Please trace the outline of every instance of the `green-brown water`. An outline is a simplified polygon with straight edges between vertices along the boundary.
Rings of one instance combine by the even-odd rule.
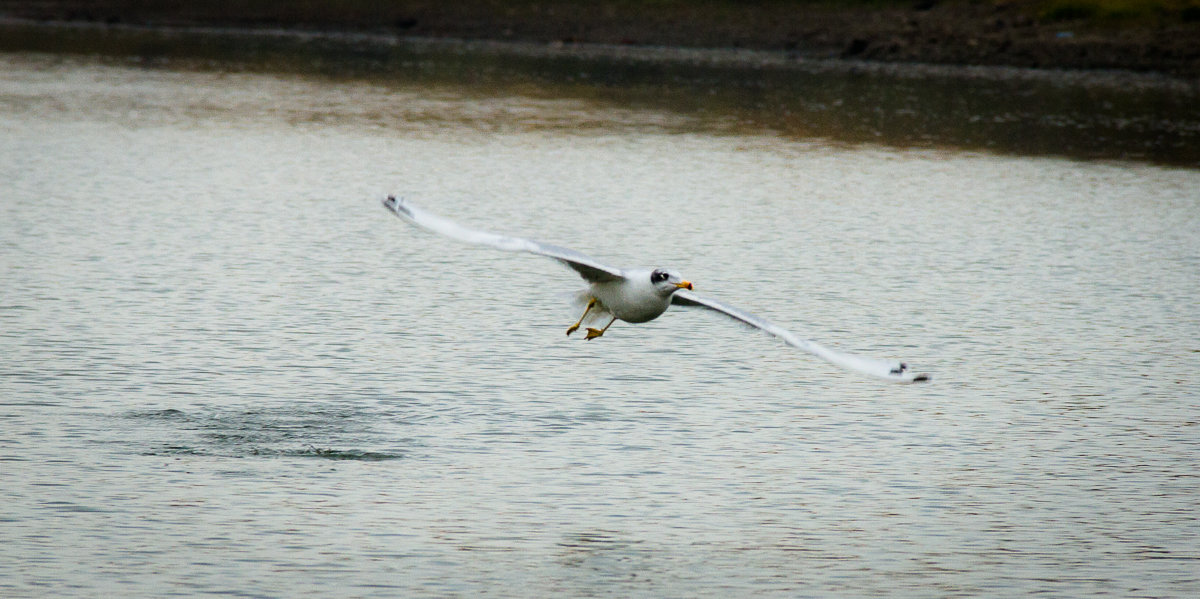
[[[512,94],[550,99],[574,98],[616,107],[668,112],[688,119],[684,129],[702,128],[715,132],[778,134],[793,139],[817,139],[839,143],[870,143],[901,147],[954,148],[1020,155],[1045,155],[1092,159],[1121,159],[1200,167],[1200,87],[1194,82],[1128,73],[1083,72],[877,64],[832,60],[801,60],[777,53],[515,44],[398,38],[387,35],[203,29],[150,29],[85,26],[47,26],[0,22],[0,48],[93,54],[136,61],[149,66],[278,72],[453,88],[454,92],[485,97]]]

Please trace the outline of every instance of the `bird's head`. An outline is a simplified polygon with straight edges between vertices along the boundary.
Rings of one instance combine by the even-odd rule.
[[[693,285],[689,281],[685,280],[674,270],[662,268],[656,268],[650,274],[650,283],[663,295],[668,296],[680,289],[693,289]]]

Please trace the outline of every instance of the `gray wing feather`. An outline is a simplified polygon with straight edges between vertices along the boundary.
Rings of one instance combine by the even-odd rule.
[[[418,208],[406,200],[389,196],[382,201],[384,206],[401,218],[415,225],[463,242],[485,245],[508,251],[523,251],[552,258],[573,269],[589,282],[606,282],[624,280],[624,273],[619,269],[605,265],[586,255],[571,249],[542,243],[527,239],[496,234],[467,228],[451,221]]]
[[[920,382],[931,380],[928,375],[910,373],[906,363],[861,357],[836,351],[809,340],[798,337],[789,331],[766,320],[723,303],[685,290],[681,290],[672,295],[672,303],[687,307],[700,307],[716,312],[747,325],[761,330],[781,339],[789,345],[810,353],[844,368],[893,382],[904,383]]]

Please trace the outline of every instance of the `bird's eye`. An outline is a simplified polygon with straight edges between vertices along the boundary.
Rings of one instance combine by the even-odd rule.
[[[667,273],[659,271],[657,271],[652,274],[652,281],[659,282],[664,281],[668,279]]]

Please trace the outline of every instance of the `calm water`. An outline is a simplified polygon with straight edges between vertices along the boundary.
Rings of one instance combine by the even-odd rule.
[[[1200,308],[1200,170],[827,143],[770,135],[713,134],[696,116],[573,99],[470,93],[448,86],[126,67],[30,55],[0,57],[0,596],[635,596],[639,597],[1028,596],[1193,597],[1200,593]],[[467,223],[576,247],[617,265],[673,265],[706,292],[845,350],[903,358],[936,377],[928,386],[888,386],[862,379],[717,318],[681,310],[644,325],[618,324],[597,342],[564,337],[577,278],[549,261],[462,246],[415,231],[381,209],[377,198],[393,191]]]

